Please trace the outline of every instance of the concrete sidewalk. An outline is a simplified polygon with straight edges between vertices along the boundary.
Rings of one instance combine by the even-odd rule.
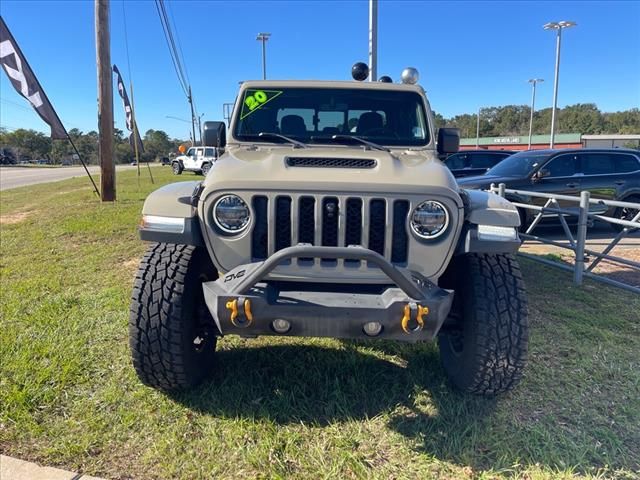
[[[50,467],[42,467],[34,463],[28,462],[0,454],[0,479],[3,480],[93,480],[103,480],[96,477],[81,474]]]

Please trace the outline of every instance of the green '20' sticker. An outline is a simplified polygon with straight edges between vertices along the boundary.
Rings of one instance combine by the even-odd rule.
[[[245,90],[241,114],[241,119],[244,119],[252,113],[260,108],[267,103],[283,93],[283,91],[252,89]]]

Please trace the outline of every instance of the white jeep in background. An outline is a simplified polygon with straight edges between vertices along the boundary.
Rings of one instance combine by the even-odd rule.
[[[185,154],[177,157],[172,162],[172,169],[174,174],[179,175],[184,171],[192,171],[206,176],[212,165],[218,158],[216,148],[212,147],[190,147]]]

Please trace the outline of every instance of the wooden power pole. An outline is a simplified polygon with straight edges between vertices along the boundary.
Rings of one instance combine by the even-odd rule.
[[[113,144],[114,132],[112,79],[110,53],[109,6],[109,0],[95,0],[96,59],[97,63],[98,91],[98,116],[99,138],[99,158],[101,169],[101,201],[115,201],[116,197],[115,180],[115,167],[113,155]]]

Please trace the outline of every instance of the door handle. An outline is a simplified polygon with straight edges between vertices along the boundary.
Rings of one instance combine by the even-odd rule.
[[[572,188],[574,188],[578,186],[578,183],[573,183],[574,182],[570,183],[567,183],[566,186]]]
[[[625,181],[623,180],[617,180],[619,181],[614,181],[614,184],[617,185],[624,185]]]

